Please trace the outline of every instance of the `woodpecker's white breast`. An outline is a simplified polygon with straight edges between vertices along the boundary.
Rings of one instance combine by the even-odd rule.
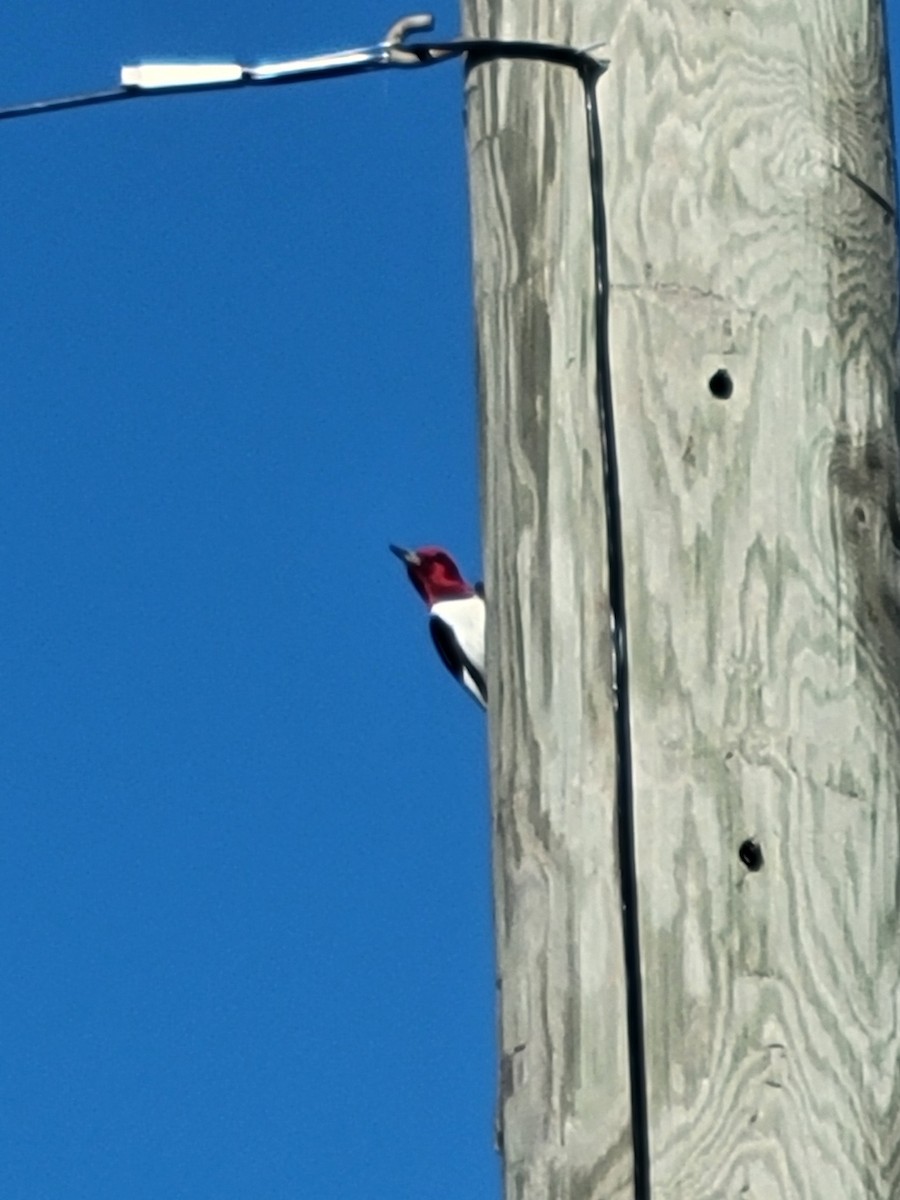
[[[440,619],[453,631],[458,645],[463,654],[483,677],[485,672],[485,601],[479,596],[475,596],[439,601],[432,605],[430,611],[431,615]]]

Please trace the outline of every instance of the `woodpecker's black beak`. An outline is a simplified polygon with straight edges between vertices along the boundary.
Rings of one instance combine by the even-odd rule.
[[[420,565],[421,560],[415,552],[390,543],[389,548],[393,554],[399,558],[408,566],[415,566]]]

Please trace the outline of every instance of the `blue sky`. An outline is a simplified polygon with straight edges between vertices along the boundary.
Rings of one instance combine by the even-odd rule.
[[[483,715],[444,675],[430,647],[422,608],[386,543],[441,541],[478,574],[477,433],[460,66],[448,66],[295,87],[156,99],[0,124],[3,279],[0,534],[6,586],[0,593],[3,828],[0,840],[0,1194],[7,1200],[283,1197],[473,1200],[500,1194],[492,1133],[495,1064],[486,754]],[[277,58],[374,42],[402,10],[362,2],[305,8],[292,3],[6,0],[0,20],[0,104],[114,85],[120,63],[158,56]],[[434,4],[441,34],[457,31],[456,6]]]

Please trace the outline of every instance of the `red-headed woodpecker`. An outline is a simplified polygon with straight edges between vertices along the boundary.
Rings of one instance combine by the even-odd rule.
[[[437,651],[448,670],[484,708],[487,701],[485,678],[485,605],[483,587],[479,584],[471,585],[463,577],[453,558],[440,547],[426,546],[414,551],[391,545],[390,550],[405,563],[410,581],[428,606],[430,632]]]

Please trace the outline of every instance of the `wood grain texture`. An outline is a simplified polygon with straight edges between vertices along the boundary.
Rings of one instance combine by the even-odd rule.
[[[613,380],[624,507],[653,1194],[655,1200],[900,1197],[900,486],[895,425],[898,268],[881,5],[866,0],[614,1],[609,4],[466,0],[466,32],[587,44],[606,37],[613,66],[600,85],[610,233]],[[589,201],[580,90],[573,72],[531,64],[494,63],[473,69],[467,91],[483,437],[486,566],[489,587],[491,732],[507,1196],[615,1199],[631,1195],[629,1112],[614,810],[602,492],[593,391]],[[737,848],[753,835],[765,855],[761,871],[748,873]],[[730,400],[714,399],[707,380],[722,367],[734,381]]]

